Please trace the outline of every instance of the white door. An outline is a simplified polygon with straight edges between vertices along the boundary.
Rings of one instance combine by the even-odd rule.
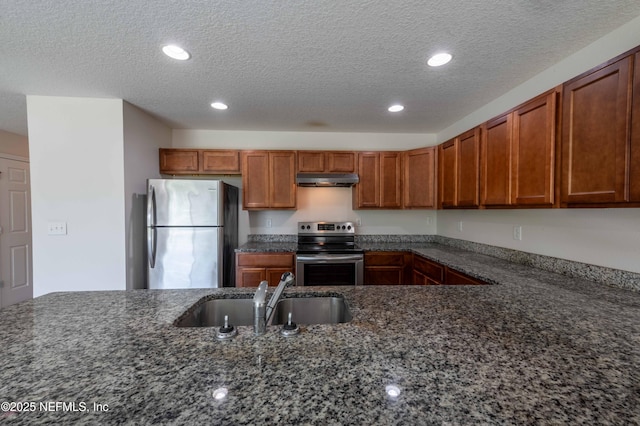
[[[32,258],[29,165],[26,161],[0,157],[0,308],[33,298],[32,277]]]

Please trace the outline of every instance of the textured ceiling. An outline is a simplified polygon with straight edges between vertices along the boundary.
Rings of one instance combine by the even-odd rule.
[[[368,1],[272,0],[220,1],[134,0],[0,0],[0,129],[26,135],[26,95],[42,95],[122,98],[165,121],[174,128],[320,131],[406,132],[435,133],[567,56],[640,14],[639,0],[483,0],[471,1],[449,0]],[[162,55],[160,46],[177,42],[194,55],[190,61],[177,62]],[[424,65],[428,55],[443,49],[455,55],[451,64],[435,70]],[[208,106],[214,99],[229,103],[229,110],[219,113]],[[392,115],[385,108],[395,102],[406,104],[404,113]]]

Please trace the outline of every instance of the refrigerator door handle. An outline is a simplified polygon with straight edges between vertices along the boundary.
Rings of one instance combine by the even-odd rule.
[[[153,228],[148,228],[149,233],[148,236],[148,250],[149,268],[154,268],[155,267],[157,247],[157,231],[155,227]]]
[[[156,223],[156,205],[155,188],[150,184],[148,199],[147,200],[147,218],[148,234],[147,239],[149,267],[151,268],[155,267],[157,243],[156,241],[157,231],[155,227]]]
[[[149,194],[147,200],[147,227],[155,227],[156,223],[156,203],[155,188],[150,184],[149,190]]]

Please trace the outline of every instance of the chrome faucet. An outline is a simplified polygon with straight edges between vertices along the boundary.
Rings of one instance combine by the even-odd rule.
[[[274,293],[268,303],[265,303],[266,299],[266,294],[268,287],[268,281],[263,281],[261,282],[254,296],[254,334],[259,335],[266,333],[266,326],[269,322],[275,310],[275,307],[280,299],[285,288],[293,284],[295,278],[292,272],[287,272],[282,275],[279,283]]]

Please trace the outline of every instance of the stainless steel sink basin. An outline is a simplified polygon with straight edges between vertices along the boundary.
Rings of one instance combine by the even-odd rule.
[[[226,314],[229,319],[229,324],[237,326],[246,326],[253,325],[253,301],[251,297],[244,299],[222,299],[200,300],[188,310],[173,324],[178,327],[197,327],[220,326],[224,325],[224,318]]]
[[[294,297],[283,299],[277,304],[270,324],[283,324],[287,322],[289,313],[292,312],[292,320],[297,323],[306,325],[315,324],[328,324],[349,322],[353,318],[343,297],[333,296],[319,296],[315,297]],[[203,300],[199,301],[176,320],[173,324],[178,327],[218,327],[223,325],[225,315],[229,316],[229,323],[238,326],[252,326],[254,321],[253,314],[253,300],[251,294],[250,298],[216,299]]]
[[[343,323],[351,321],[352,316],[343,297],[306,297],[282,299],[276,306],[273,316],[272,324],[285,324],[288,319],[288,314],[292,312],[292,320],[298,324],[326,324]]]

